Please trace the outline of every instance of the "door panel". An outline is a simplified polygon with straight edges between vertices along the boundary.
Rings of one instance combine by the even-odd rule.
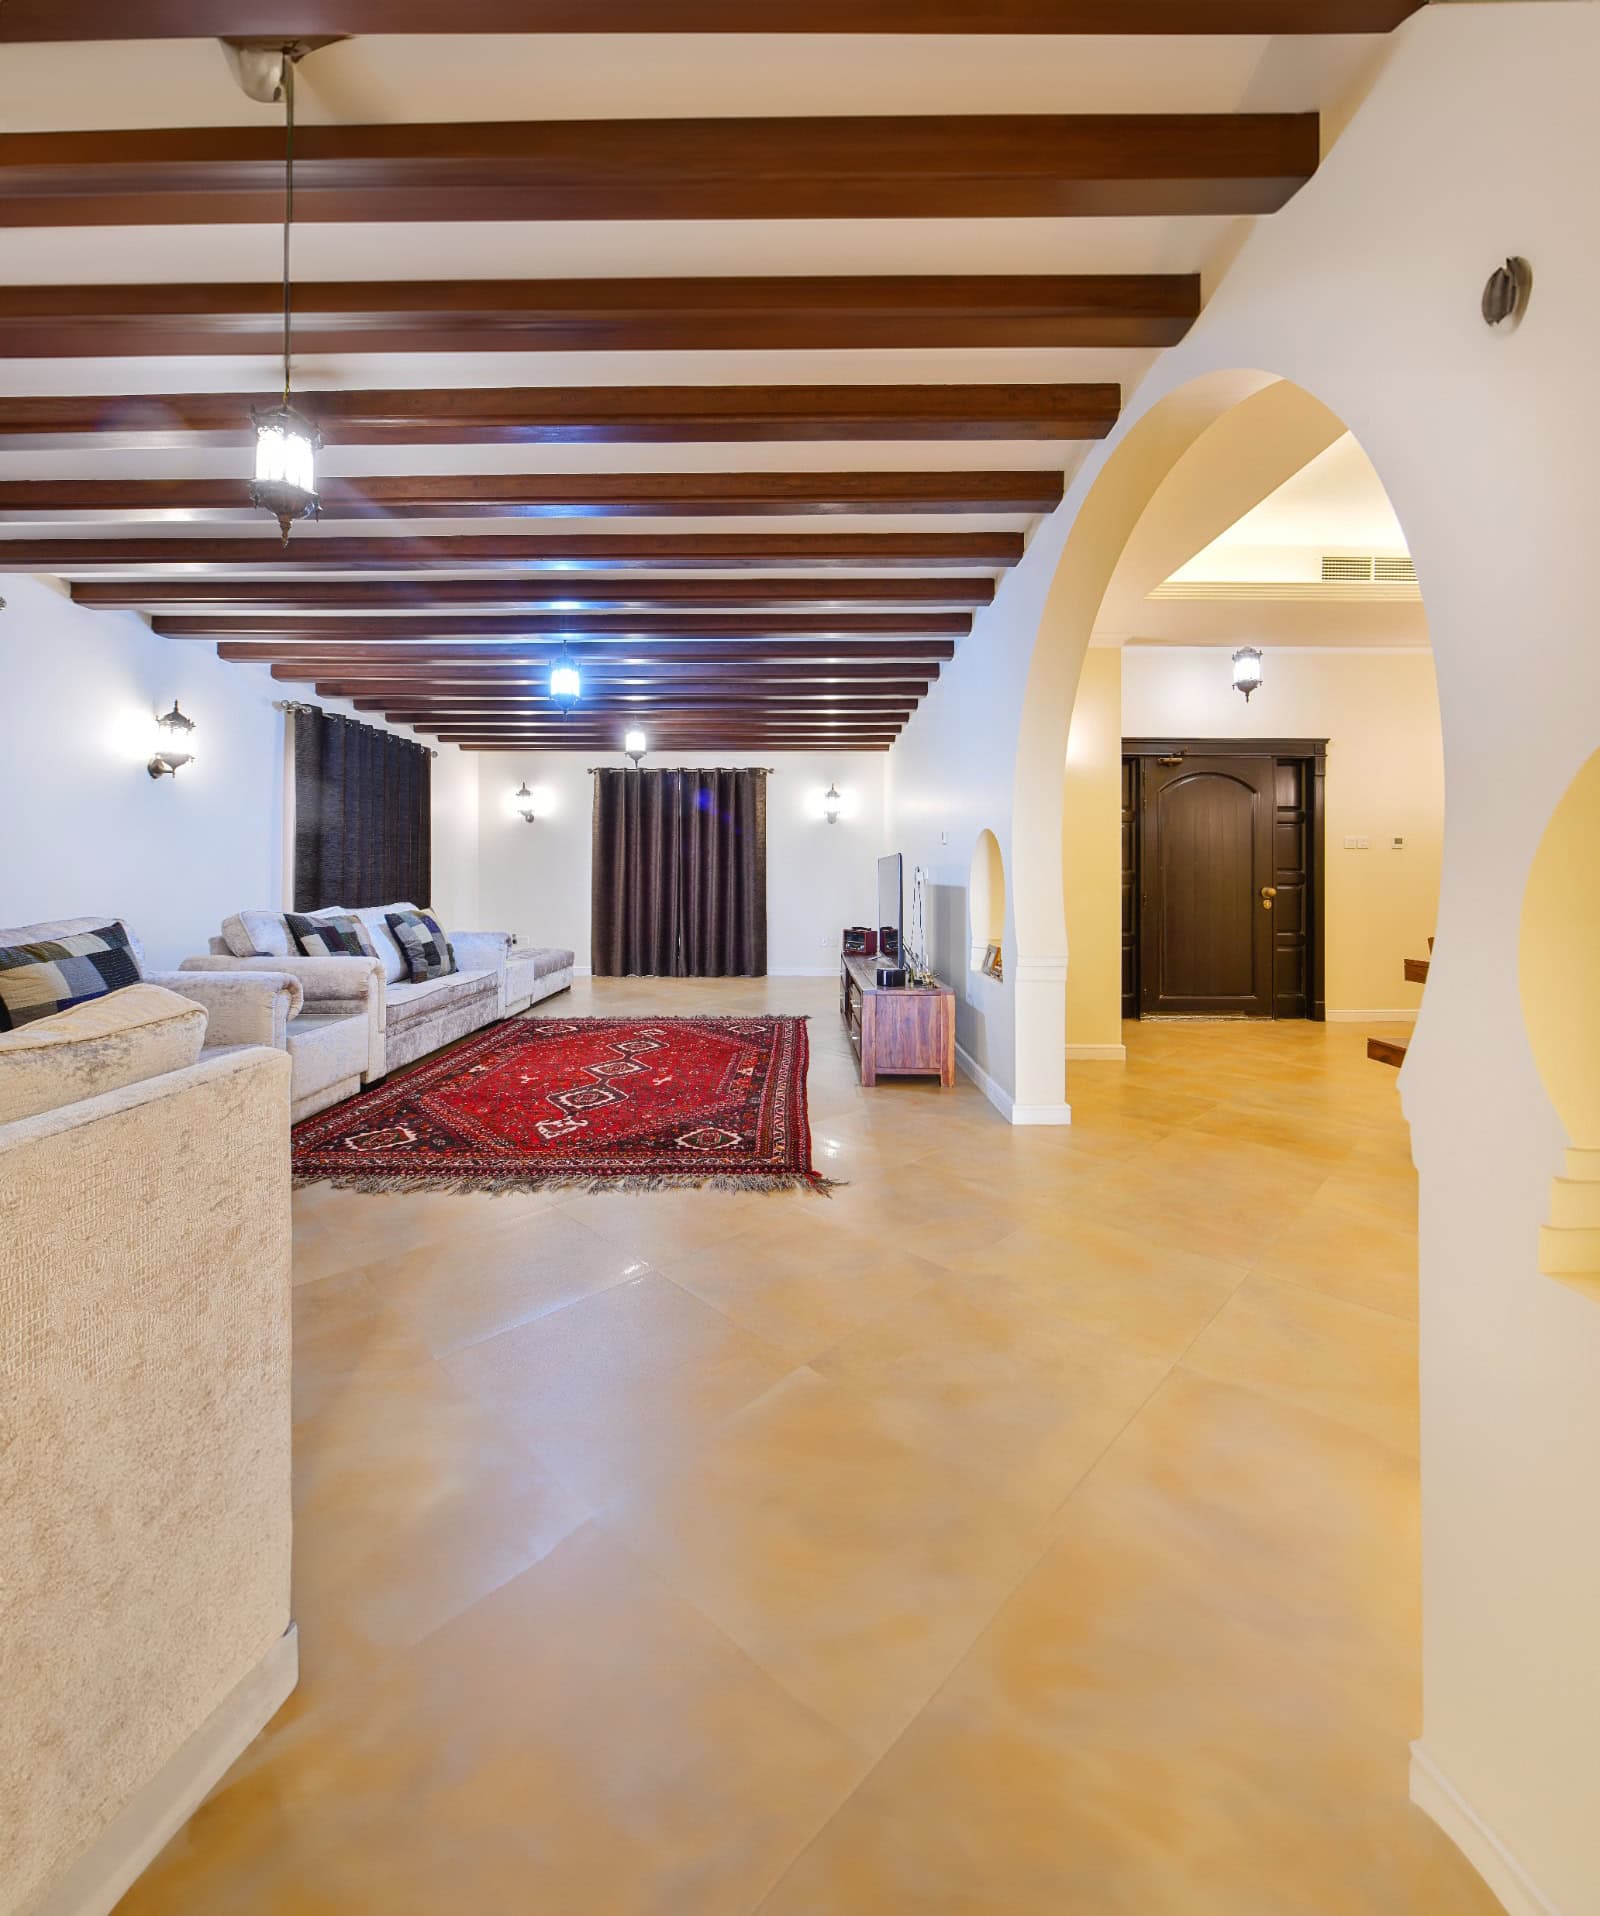
[[[1263,889],[1275,883],[1276,768],[1271,758],[1187,756],[1174,765],[1142,759],[1141,1008],[1145,1015],[1226,1013],[1263,1018],[1272,1016],[1274,980],[1274,913]]]
[[[1138,863],[1139,835],[1139,760],[1126,756],[1122,761],[1121,817],[1122,905],[1121,986],[1123,1018],[1136,1018],[1140,1015],[1138,963],[1139,912]]]

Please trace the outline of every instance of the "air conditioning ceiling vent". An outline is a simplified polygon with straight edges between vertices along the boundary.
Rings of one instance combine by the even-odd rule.
[[[1323,583],[1357,583],[1414,584],[1416,580],[1414,561],[1409,557],[1347,556],[1323,555],[1321,562],[1321,579]]]

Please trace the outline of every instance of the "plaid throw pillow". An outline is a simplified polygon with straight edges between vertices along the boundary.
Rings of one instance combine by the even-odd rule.
[[[350,914],[330,913],[313,916],[286,914],[285,921],[300,953],[307,956],[376,956],[376,950],[365,928],[357,918]]]
[[[437,921],[428,912],[408,911],[386,913],[386,922],[399,944],[407,962],[411,982],[419,982],[452,974],[457,968],[454,953]]]
[[[92,931],[70,934],[57,939],[0,948],[0,1030],[11,1030],[140,981],[139,968],[121,923],[112,923]]]

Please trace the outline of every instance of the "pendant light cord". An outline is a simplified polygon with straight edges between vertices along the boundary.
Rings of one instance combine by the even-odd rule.
[[[283,84],[286,114],[286,149],[285,204],[282,255],[283,307],[283,405],[288,408],[291,395],[291,237],[294,203],[294,86],[295,64],[292,47],[285,45],[284,50]]]

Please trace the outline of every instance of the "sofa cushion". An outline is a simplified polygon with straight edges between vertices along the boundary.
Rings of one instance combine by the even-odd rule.
[[[126,939],[142,978],[144,971],[144,954],[140,940],[132,926],[115,915],[102,912],[96,915],[41,922],[10,928],[0,927],[0,947],[8,947],[45,940],[55,940],[74,934],[93,931],[109,923],[117,923]]]
[[[409,905],[399,903],[372,907],[353,908],[353,914],[361,921],[373,943],[375,952],[383,963],[387,982],[392,985],[406,980],[409,975],[407,961],[387,922],[387,912],[414,909]]]
[[[386,993],[386,1028],[398,1030],[418,1021],[481,999],[493,1007],[498,1001],[498,973],[482,970],[469,972],[457,972],[444,977],[393,986]]]
[[[535,948],[524,956],[531,956],[534,962],[534,975],[541,979],[560,971],[570,971],[575,963],[575,954],[572,950],[557,948]]]
[[[356,915],[336,910],[327,910],[308,915],[286,914],[285,923],[300,953],[307,957],[378,956],[368,931]]]
[[[9,1031],[139,982],[139,968],[121,924],[113,922],[95,928],[0,948],[0,1031]]]
[[[199,1060],[206,1035],[207,1015],[202,1007],[160,986],[135,984],[0,1034],[0,1123],[26,1118],[194,1065]]]
[[[262,909],[248,909],[223,920],[222,936],[229,952],[238,957],[291,955],[294,950],[283,914]]]
[[[455,956],[438,921],[427,911],[403,908],[386,913],[386,922],[405,954],[412,983],[446,977],[457,970]]]

